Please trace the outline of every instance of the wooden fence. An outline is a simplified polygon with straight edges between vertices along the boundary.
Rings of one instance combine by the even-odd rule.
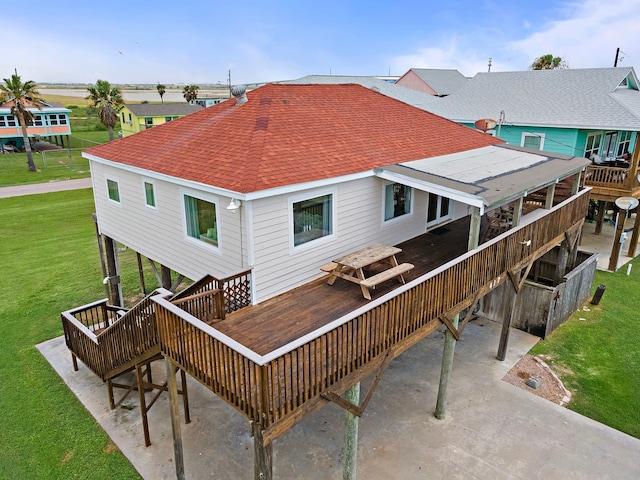
[[[444,316],[450,316],[471,305],[475,299],[495,287],[506,278],[507,273],[517,271],[548,251],[569,232],[576,232],[582,224],[588,208],[589,194],[587,190],[549,210],[540,210],[531,214],[529,222],[506,232],[478,248],[399,288],[267,355],[261,356],[201,321],[190,313],[159,297],[152,298],[158,303],[157,315],[162,351],[167,357],[253,421],[258,422],[265,430],[264,439],[266,444],[327,401],[326,392],[339,394],[383,365],[385,361],[398,355],[440,326]]]

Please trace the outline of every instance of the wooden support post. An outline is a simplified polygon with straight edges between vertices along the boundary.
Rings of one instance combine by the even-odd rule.
[[[637,247],[640,234],[640,206],[636,212],[632,236],[630,240],[627,256],[634,258]]]
[[[615,235],[612,248],[608,270],[615,272],[617,269],[619,258],[622,248],[621,240],[624,229],[627,214],[627,210],[619,209],[616,220],[616,228]]]
[[[117,257],[114,240],[108,236],[103,235],[105,244],[108,283],[110,287],[110,300],[113,306],[123,306],[120,284],[120,278],[118,274],[118,266]]]
[[[165,357],[166,370],[170,400],[171,420],[173,436],[176,476],[177,480],[185,480],[184,459],[179,415],[178,392],[176,377],[176,367],[170,359]]]
[[[519,197],[514,203],[513,207],[513,211],[512,228],[514,228],[520,225],[521,217],[522,217],[523,201],[523,197]]]
[[[146,295],[146,289],[145,282],[143,265],[141,256],[139,252],[136,252],[138,269],[139,276],[141,289],[143,295]]]
[[[506,353],[508,344],[510,329],[512,323],[515,310],[515,307],[518,296],[518,289],[514,286],[514,290],[512,291],[512,298],[508,298],[507,292],[511,292],[509,288],[505,292],[505,301],[510,301],[510,308],[504,313],[507,313],[503,321],[499,346],[496,358],[500,361],[504,361],[506,357]],[[515,280],[519,282],[519,274],[515,276]]]
[[[448,329],[445,334],[445,340],[443,352],[443,356],[437,401],[435,412],[434,414],[436,418],[441,420],[445,418],[448,384],[453,364],[454,355],[456,342],[455,338],[451,332]],[[456,329],[459,323],[459,314],[456,314],[451,322]]]
[[[595,235],[600,235],[604,221],[605,214],[608,206],[608,202],[602,200],[598,200],[598,213],[596,226],[595,231]]]
[[[545,209],[551,209],[553,206],[553,202],[555,194],[555,183],[548,186],[547,189],[545,203]]]
[[[143,430],[145,442],[145,445],[148,446],[151,444],[150,438],[148,421],[147,412],[148,412],[145,395],[144,381],[143,377],[144,373],[142,370],[143,366],[139,364],[135,367],[136,373],[136,378],[138,390],[140,407],[143,426]],[[149,373],[150,371],[150,366],[151,365],[147,366]]]
[[[272,480],[272,441],[267,445],[264,444],[263,432],[262,427],[259,423],[254,421],[252,425],[254,445],[254,480]]]
[[[343,460],[343,480],[356,480],[357,460],[358,435],[359,417],[347,410],[345,413],[345,426],[343,450],[342,454]],[[349,402],[355,405],[359,405],[360,389],[360,381],[345,392],[345,399]]]
[[[163,264],[161,267],[161,286],[167,290],[171,288],[171,270]]]
[[[569,252],[569,246],[566,240],[561,243],[560,247],[554,275],[554,285],[557,285],[561,283],[566,271],[567,264]]]
[[[472,207],[470,225],[469,231],[468,246],[468,250],[472,250],[478,247],[479,243],[481,222],[481,218],[480,211],[479,207]]]

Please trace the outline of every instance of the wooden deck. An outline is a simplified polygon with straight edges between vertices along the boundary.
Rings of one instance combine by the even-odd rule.
[[[588,208],[589,192],[585,191],[549,210],[537,210],[515,228],[466,253],[467,233],[464,222],[447,225],[448,230],[424,235],[402,245],[403,251],[399,259],[415,265],[405,286],[392,281],[376,293],[371,302],[364,299],[358,286],[350,283],[328,286],[323,278],[257,305],[227,314],[225,319],[214,320],[211,326],[199,320],[199,307],[186,312],[165,299],[158,298],[157,319],[162,352],[169,361],[187,372],[253,422],[254,434],[260,436],[266,445],[311,413],[336,398],[361,379],[385,370],[387,363],[445,323],[457,339],[466,322],[455,328],[451,323],[453,317],[508,279],[519,289],[520,276],[525,277],[535,260],[562,242],[574,248]]]
[[[371,302],[364,298],[358,285],[338,279],[332,286],[327,284],[328,275],[321,278],[254,306],[247,307],[227,315],[225,319],[215,323],[215,328],[260,355],[265,355]],[[468,240],[469,218],[467,217],[398,245],[403,251],[397,255],[399,263],[406,262],[414,264],[414,269],[403,275],[407,282],[419,277],[466,252]],[[401,286],[397,281],[391,280],[371,290],[373,300]],[[370,274],[378,273],[373,269]]]

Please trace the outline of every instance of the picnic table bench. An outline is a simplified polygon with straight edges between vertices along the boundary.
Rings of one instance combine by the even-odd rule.
[[[401,284],[405,283],[403,274],[413,269],[414,265],[407,263],[398,264],[396,255],[402,251],[400,248],[379,244],[362,249],[339,258],[320,268],[329,274],[328,284],[332,286],[337,278],[341,278],[359,285],[365,298],[371,301],[371,295],[369,290],[386,281],[397,277]],[[365,276],[364,269],[375,264],[386,264],[390,267],[369,277]]]

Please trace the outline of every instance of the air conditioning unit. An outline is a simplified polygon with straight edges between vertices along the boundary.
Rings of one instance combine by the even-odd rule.
[[[131,120],[127,120],[125,123],[128,125],[131,125],[132,123],[132,121]]]

